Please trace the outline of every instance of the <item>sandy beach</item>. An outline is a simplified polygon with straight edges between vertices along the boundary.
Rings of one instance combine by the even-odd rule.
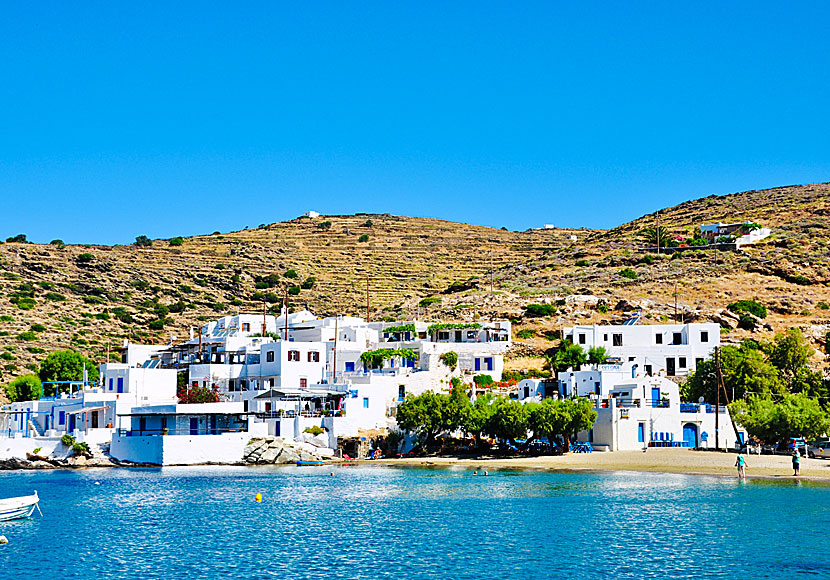
[[[587,454],[568,454],[561,456],[549,456],[518,458],[488,458],[460,459],[452,457],[437,457],[390,459],[378,461],[391,465],[467,466],[472,470],[517,469],[572,470],[626,471],[676,473],[706,475],[736,476],[735,453],[699,451],[689,449],[651,448],[645,453],[638,451],[598,452]],[[747,478],[794,479],[790,456],[782,455],[745,455],[747,463]],[[830,460],[801,458],[801,479],[830,481]]]

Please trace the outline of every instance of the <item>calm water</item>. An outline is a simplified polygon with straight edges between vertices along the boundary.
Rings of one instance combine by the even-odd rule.
[[[0,473],[0,498],[39,492],[45,517],[0,524],[11,544],[0,545],[0,569],[4,577],[50,578],[302,578],[488,579],[520,578],[830,578],[830,555],[825,554],[823,536],[830,521],[830,487],[799,482],[738,482],[733,479],[634,473],[594,474],[492,472],[489,477],[475,477],[468,471],[358,467],[322,468],[166,468],[162,470],[102,470]],[[252,501],[258,491],[266,497],[262,504]]]

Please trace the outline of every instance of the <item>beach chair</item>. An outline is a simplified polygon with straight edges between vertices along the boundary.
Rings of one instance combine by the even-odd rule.
[[[588,453],[592,453],[594,451],[590,442],[586,442],[583,444],[584,448],[584,452]]]

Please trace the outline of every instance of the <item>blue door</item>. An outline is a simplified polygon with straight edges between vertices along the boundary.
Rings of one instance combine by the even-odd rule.
[[[638,442],[642,443],[645,442],[645,423],[641,422],[638,425]]]
[[[217,420],[216,416],[210,416],[209,420],[210,424],[210,433],[214,435],[218,433],[217,428]]]
[[[76,415],[72,413],[69,417],[68,423],[69,423],[67,432],[71,433],[75,430],[76,424]]]
[[[191,416],[190,421],[190,434],[193,435],[197,435],[198,433],[199,419]]]
[[[475,371],[480,371],[481,369],[481,359],[477,358],[475,358]]]
[[[652,402],[653,406],[658,406],[658,401],[660,400],[661,396],[661,392],[659,387],[653,387],[652,390]]]
[[[683,434],[684,446],[694,448],[698,447],[698,428],[696,424],[686,423],[683,428]]]

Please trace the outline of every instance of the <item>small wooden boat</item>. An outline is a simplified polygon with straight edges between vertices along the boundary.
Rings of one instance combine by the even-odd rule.
[[[0,521],[30,517],[36,508],[40,511],[38,505],[39,499],[36,490],[33,495],[4,499],[0,499]]]
[[[325,464],[325,462],[320,460],[300,460],[296,461],[296,466],[320,466]]]

